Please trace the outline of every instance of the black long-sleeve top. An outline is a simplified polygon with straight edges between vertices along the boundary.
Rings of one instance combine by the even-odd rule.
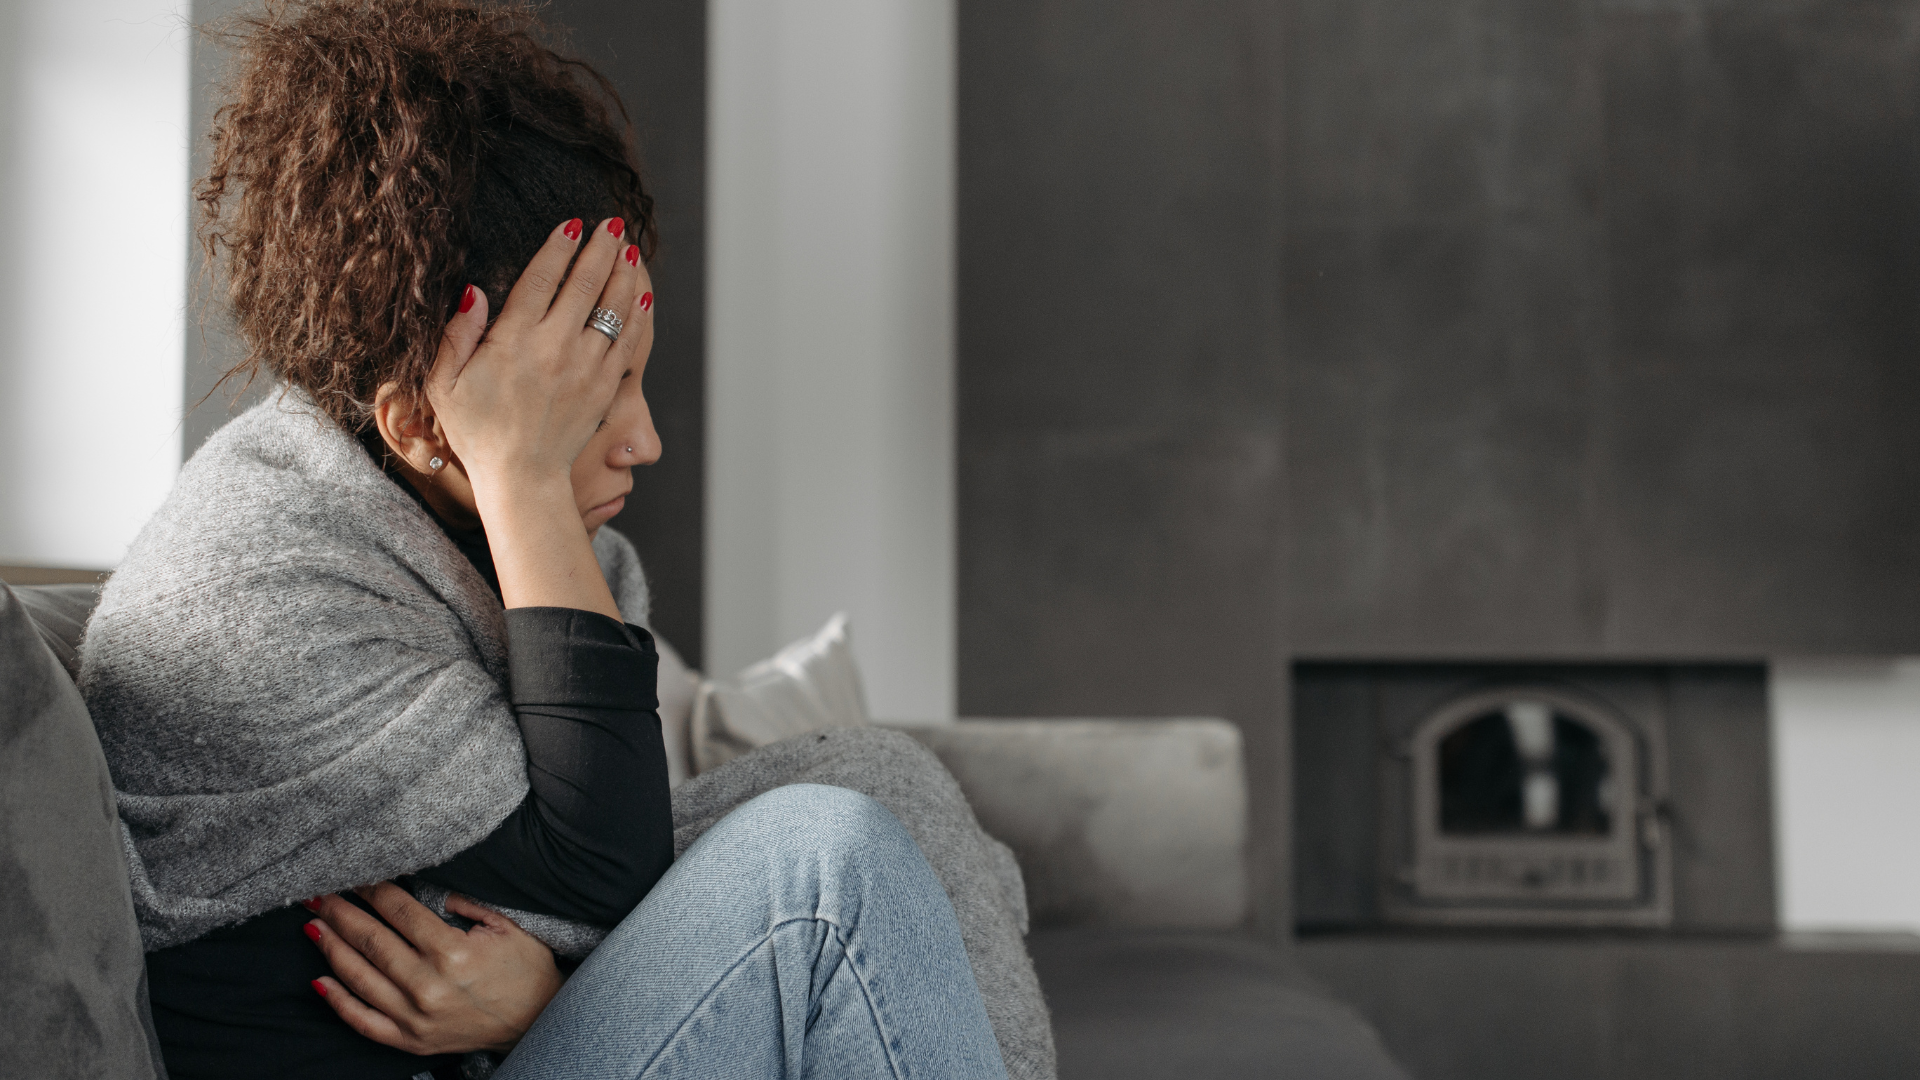
[[[524,608],[507,611],[510,698],[528,755],[529,794],[501,825],[475,846],[415,876],[493,904],[605,925],[617,923],[643,898],[672,862],[672,829],[665,756],[656,695],[657,654],[648,631],[597,613],[562,608]],[[292,905],[147,956],[149,987],[166,1066],[175,1080],[243,1080],[268,1075],[304,1080],[402,1080],[427,1071],[448,1075],[456,1059],[412,1056],[367,1040],[347,1027],[309,986],[331,968],[302,931],[311,914]],[[446,531],[497,593],[499,587],[483,532]]]

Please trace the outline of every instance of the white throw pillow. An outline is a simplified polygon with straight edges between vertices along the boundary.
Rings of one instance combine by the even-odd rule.
[[[792,643],[771,658],[751,666],[736,676],[735,685],[703,682],[693,710],[692,747],[695,773],[707,771],[752,749],[812,731],[838,727],[866,726],[869,721],[859,675],[851,651],[847,618],[843,612],[832,617],[816,634]]]
[[[656,634],[654,638],[659,659],[657,677],[658,711],[666,754],[670,788],[677,787],[692,775],[691,730],[692,715],[701,684],[700,673],[688,668],[676,650]]]

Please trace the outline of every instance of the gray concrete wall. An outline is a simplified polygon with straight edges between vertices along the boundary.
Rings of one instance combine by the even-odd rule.
[[[1920,344],[1920,145],[1913,136],[1920,107],[1920,3],[1486,2],[1415,6],[1375,0],[1294,0],[1287,52],[1286,284],[1295,648],[1311,656],[1753,656],[1783,651],[1888,654],[1920,649],[1920,500],[1920,377],[1908,359]]]
[[[1281,12],[1271,5],[1240,2],[1185,6],[1147,0],[993,0],[959,6],[958,289],[959,700],[963,715],[1219,715],[1244,730],[1255,845],[1251,883],[1259,922],[1288,927],[1285,846],[1287,824],[1283,398],[1280,380],[1278,167]]]
[[[1286,816],[1261,804],[1286,788],[1285,658],[1735,660],[1784,653],[1902,654],[1920,650],[1920,423],[1920,304],[1918,0],[1731,4],[1708,0],[1492,0],[1436,5],[1347,0],[1193,6],[1044,0],[965,5],[960,32],[960,700],[966,714],[1219,713],[1246,726],[1259,845]]]
[[[556,0],[544,14],[570,31],[569,47],[611,79],[634,123],[645,174],[655,198],[661,249],[649,268],[658,298],[655,343],[645,376],[645,391],[664,450],[659,462],[634,470],[635,487],[623,512],[610,523],[636,543],[653,590],[653,626],[693,666],[702,667],[705,618],[707,198],[707,5],[705,0]]]
[[[265,386],[245,387],[242,379],[221,383],[221,377],[244,356],[243,347],[224,313],[221,282],[208,271],[199,247],[200,208],[189,190],[189,227],[192,231],[187,252],[187,294],[181,459],[186,461],[217,428],[260,398]],[[190,161],[194,184],[205,175],[211,158],[207,136],[214,111],[219,107],[218,84],[230,60],[228,52],[198,30],[248,6],[248,0],[193,0],[191,18],[195,31],[191,38]]]

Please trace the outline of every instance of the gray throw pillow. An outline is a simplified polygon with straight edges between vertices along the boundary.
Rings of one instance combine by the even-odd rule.
[[[136,925],[109,771],[84,703],[14,590],[0,583],[0,1018],[0,1075],[41,1078],[165,1078],[147,1001],[143,950]]]

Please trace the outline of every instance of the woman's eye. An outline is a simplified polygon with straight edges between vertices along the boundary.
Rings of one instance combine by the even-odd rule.
[[[609,422],[605,419],[601,420],[596,427],[596,431],[604,429]]]

